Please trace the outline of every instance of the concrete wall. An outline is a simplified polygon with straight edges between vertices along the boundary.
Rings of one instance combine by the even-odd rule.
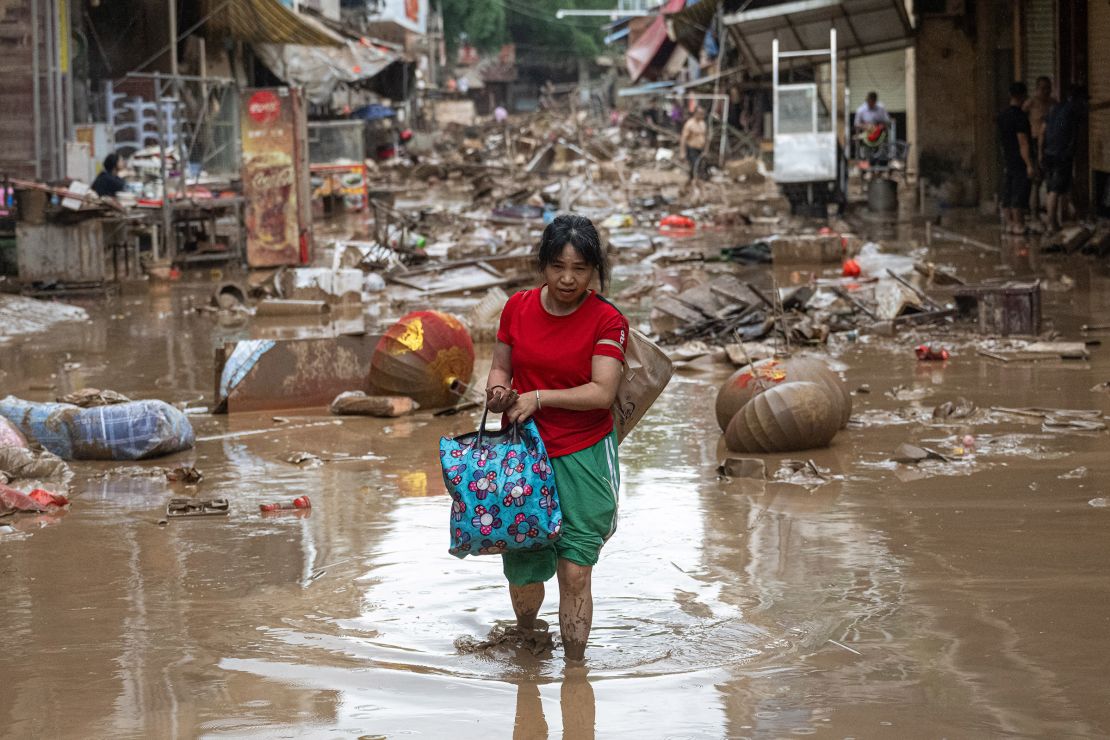
[[[936,185],[955,176],[965,178],[973,169],[976,141],[976,51],[974,41],[962,28],[959,21],[947,18],[923,18],[920,23],[915,50],[916,94],[916,133],[920,174]],[[989,147],[992,142],[982,142]]]

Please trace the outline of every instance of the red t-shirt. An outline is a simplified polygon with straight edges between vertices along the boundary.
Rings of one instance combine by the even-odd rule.
[[[518,292],[510,298],[502,311],[497,339],[512,348],[512,387],[523,395],[537,390],[573,388],[590,382],[592,378],[592,359],[594,355],[609,356],[623,362],[628,339],[628,322],[616,308],[592,291],[574,312],[565,316],[551,315],[540,301],[541,288]],[[613,429],[613,419],[609,408],[583,411],[544,407],[533,415],[549,456],[558,457],[586,449],[604,438]],[[601,340],[615,342],[619,347],[606,343]]]

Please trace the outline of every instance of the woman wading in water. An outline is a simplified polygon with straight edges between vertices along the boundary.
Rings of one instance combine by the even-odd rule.
[[[628,337],[628,323],[621,313],[589,287],[595,276],[603,290],[608,276],[607,258],[594,225],[585,217],[566,215],[557,217],[544,231],[537,254],[543,285],[512,295],[503,310],[487,386],[487,400],[490,411],[506,414],[509,423],[534,418],[553,467],[563,518],[561,537],[552,546],[536,551],[503,554],[504,570],[519,628],[532,631],[545,594],[544,582],[557,574],[560,598],[559,622],[567,660],[582,661],[592,624],[593,606],[590,577],[604,543],[616,530],[619,480],[616,433],[610,409],[619,385]]]

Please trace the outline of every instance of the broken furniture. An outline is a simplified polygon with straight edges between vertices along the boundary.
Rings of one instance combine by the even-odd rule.
[[[997,284],[985,283],[956,287],[953,293],[960,318],[977,320],[979,332],[984,334],[1017,335],[1038,335],[1041,327],[1041,305],[1040,282],[1025,283],[1011,281]]]

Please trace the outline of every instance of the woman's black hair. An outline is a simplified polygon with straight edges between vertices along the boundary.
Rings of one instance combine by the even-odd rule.
[[[579,215],[565,214],[556,217],[545,229],[541,238],[537,255],[540,270],[545,269],[561,256],[566,245],[570,244],[586,263],[597,269],[600,287],[604,292],[609,275],[609,269],[607,255],[595,226],[588,218]]]
[[[119,160],[118,154],[114,153],[110,153],[105,158],[103,162],[103,167],[106,172],[113,173]]]

